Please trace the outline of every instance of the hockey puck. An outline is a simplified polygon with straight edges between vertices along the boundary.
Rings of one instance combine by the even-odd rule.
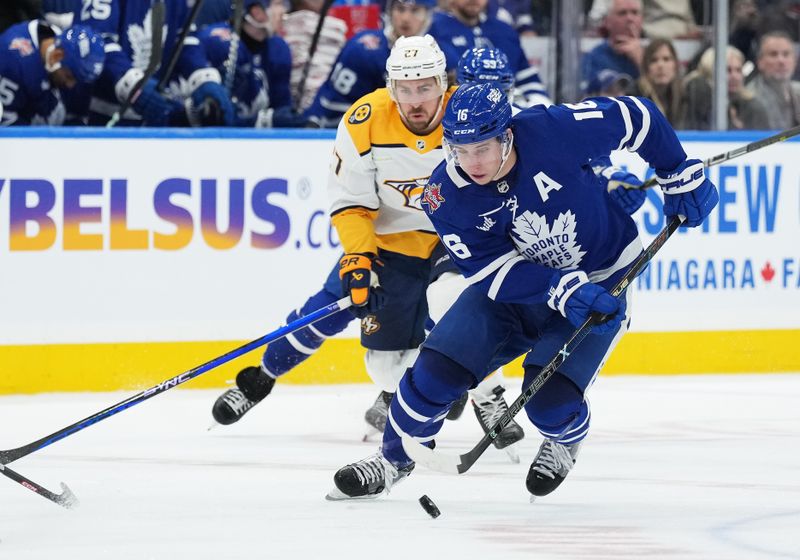
[[[423,509],[434,519],[438,517],[441,513],[439,509],[436,505],[427,495],[424,495],[419,498],[419,502]]]

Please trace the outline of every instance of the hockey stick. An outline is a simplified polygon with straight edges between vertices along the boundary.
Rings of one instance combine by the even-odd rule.
[[[22,485],[22,486],[63,507],[70,509],[78,505],[79,501],[66,484],[61,483],[62,493],[58,494],[48,490],[35,482],[23,476],[4,465],[0,464],[0,473]]]
[[[202,6],[205,0],[195,0],[195,2],[185,24],[178,37],[170,59],[166,68],[156,87],[157,91],[161,92],[168,82],[177,63],[184,46],[186,39],[192,28]]]
[[[276,330],[196,367],[160,383],[92,415],[33,442],[14,449],[0,451],[0,464],[5,465],[65,438],[90,426],[190,380],[206,372],[230,361],[252,350],[279,339],[308,325],[352,306],[349,296],[341,299],[300,318]]]
[[[244,7],[244,0],[233,0],[232,8],[233,14],[233,31],[228,56],[224,64],[225,74],[223,83],[227,93],[230,96],[233,87],[236,70],[236,66],[238,62],[238,54]]]
[[[708,167],[720,164],[735,158],[776,143],[781,142],[796,136],[800,135],[800,125],[794,127],[765,138],[752,142],[746,145],[712,157],[704,161],[704,166]],[[656,177],[652,177],[641,186],[637,188],[642,189],[648,189],[656,185],[657,181]]]
[[[156,72],[161,62],[163,51],[162,37],[165,18],[165,7],[164,0],[154,0],[151,13],[151,28],[152,40],[151,51],[147,66],[141,79],[135,84],[130,93],[117,110],[106,125],[107,129],[115,126],[138,97],[142,89],[147,82]]]
[[[310,70],[310,66],[314,55],[316,51],[323,26],[329,10],[334,2],[334,0],[324,0],[319,13],[319,18],[311,42],[309,49],[308,58],[303,68],[301,78],[298,84],[296,105],[295,110],[299,109],[300,104],[303,97],[303,92]]]
[[[503,428],[510,423],[512,419],[541,388],[585,338],[602,316],[593,314],[578,327],[559,351],[522,392],[495,424],[489,432],[485,434],[474,448],[458,457],[438,453],[407,435],[402,435],[402,442],[406,452],[415,462],[434,470],[449,473],[462,474],[471,468],[479,458],[498,436]],[[610,292],[612,296],[619,297],[629,285],[651,260],[683,222],[684,217],[673,217],[644,251],[639,256]]]

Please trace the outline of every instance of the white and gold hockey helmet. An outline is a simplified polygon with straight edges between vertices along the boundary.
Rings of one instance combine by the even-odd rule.
[[[387,85],[391,98],[397,103],[412,103],[426,101],[443,95],[448,86],[445,55],[431,35],[427,34],[423,36],[399,37],[394,45],[386,62],[387,80]],[[437,87],[431,89],[428,93],[420,92],[412,88],[398,88],[397,82],[422,79],[430,77],[436,78]]]

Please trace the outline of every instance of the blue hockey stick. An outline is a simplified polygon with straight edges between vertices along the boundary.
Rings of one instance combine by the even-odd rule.
[[[50,445],[103,420],[190,380],[255,349],[270,343],[326,317],[352,306],[349,296],[339,300],[300,318],[276,330],[196,367],[160,383],[71,425],[33,442],[14,449],[0,451],[0,473],[47,498],[60,503],[57,495],[3,466]],[[65,493],[69,490],[65,487]]]

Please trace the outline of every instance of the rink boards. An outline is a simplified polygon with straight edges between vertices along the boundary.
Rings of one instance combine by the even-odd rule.
[[[317,290],[339,255],[339,244],[327,217],[326,183],[332,147],[332,131],[200,131],[7,129],[0,132],[0,258],[3,288],[0,292],[0,393],[76,390],[103,390],[143,387],[175,375],[276,328],[290,310]],[[637,282],[632,330],[624,339],[603,372],[659,374],[798,371],[800,367],[800,167],[797,143],[789,140],[710,169],[710,175],[720,189],[721,201],[705,227],[675,235]],[[287,383],[336,383],[366,380],[355,326],[286,378]],[[681,136],[688,154],[704,159],[767,135],[752,133],[686,133]],[[664,226],[659,192],[651,190],[643,207],[634,217],[646,243]],[[192,381],[192,387],[221,386],[241,365],[255,363],[261,357],[256,353]],[[634,154],[614,153],[614,161],[646,177],[646,164]]]

